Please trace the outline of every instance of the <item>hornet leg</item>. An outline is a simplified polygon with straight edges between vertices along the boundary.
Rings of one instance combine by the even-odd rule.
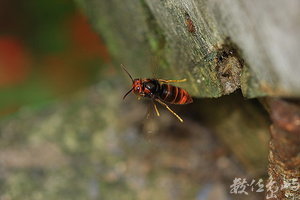
[[[183,122],[183,119],[177,115],[174,111],[169,108],[169,106],[160,100],[158,99],[154,99],[162,105],[166,107],[171,113],[177,117],[180,122]]]
[[[156,105],[154,101],[152,101],[154,108],[156,112],[157,116],[160,116],[160,114]]]
[[[170,80],[158,79],[159,82],[166,83],[171,83],[180,82],[184,82],[188,79],[174,80]]]

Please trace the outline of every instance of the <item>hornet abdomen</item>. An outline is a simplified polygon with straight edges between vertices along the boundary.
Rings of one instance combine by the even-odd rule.
[[[159,98],[165,102],[172,104],[188,104],[193,102],[193,100],[186,90],[182,89],[183,88],[178,87],[168,84],[162,84],[161,86],[161,90],[159,96]]]

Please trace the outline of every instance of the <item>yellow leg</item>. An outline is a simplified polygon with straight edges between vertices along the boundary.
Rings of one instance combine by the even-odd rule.
[[[158,79],[159,82],[166,83],[172,83],[179,82],[183,82],[187,81],[187,79],[175,80],[170,80]]]
[[[170,109],[168,105],[158,99],[154,99],[162,105],[166,107],[171,113],[177,117],[180,122],[183,122],[183,119],[177,115],[174,111]]]
[[[154,108],[156,112],[157,116],[160,116],[160,114],[154,101],[152,101],[153,103]]]

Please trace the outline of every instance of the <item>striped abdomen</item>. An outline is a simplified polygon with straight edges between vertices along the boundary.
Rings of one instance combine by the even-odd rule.
[[[162,84],[160,93],[159,98],[164,101],[171,104],[188,104],[193,102],[193,100],[189,94],[183,89],[172,85],[166,84]]]

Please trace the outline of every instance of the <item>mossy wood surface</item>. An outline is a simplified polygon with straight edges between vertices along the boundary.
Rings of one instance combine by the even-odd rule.
[[[296,97],[300,95],[300,81],[298,77],[300,73],[299,61],[300,41],[300,14],[299,10],[300,2],[295,0],[283,1],[278,0],[270,1],[225,0],[221,1],[213,0],[209,1],[203,0],[183,0],[179,1],[173,0],[77,0],[80,6],[89,18],[95,29],[105,40],[118,65],[123,62],[136,77],[147,77],[152,76],[151,66],[154,59],[159,72],[158,76],[165,78],[188,78],[189,82],[185,86],[192,95],[199,97],[218,97],[224,94],[228,94],[241,87],[244,96],[248,97],[269,96],[292,96]]]

